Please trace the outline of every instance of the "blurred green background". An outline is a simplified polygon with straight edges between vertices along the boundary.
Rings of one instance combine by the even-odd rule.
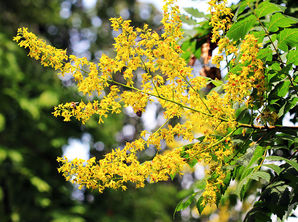
[[[18,27],[26,27],[58,48],[67,48],[69,52],[81,56],[85,56],[91,60],[98,60],[102,52],[111,53],[113,34],[110,30],[108,18],[121,15],[125,18],[131,19],[136,26],[145,22],[156,28],[160,20],[160,13],[150,5],[140,4],[133,0],[86,1],[80,0],[1,0],[0,5],[0,152],[0,221],[33,221],[77,222],[86,221],[172,221],[175,207],[178,202],[177,193],[179,185],[174,183],[163,183],[145,186],[146,188],[137,190],[132,186],[125,192],[108,190],[101,194],[84,190],[80,191],[65,180],[57,171],[58,165],[56,161],[57,156],[61,156],[71,141],[81,141],[85,146],[90,156],[101,157],[115,147],[133,139],[134,134],[128,138],[118,133],[126,123],[133,124],[135,129],[140,127],[141,122],[137,117],[129,118],[124,115],[110,117],[103,126],[98,126],[95,119],[90,121],[84,126],[75,121],[65,122],[52,116],[53,106],[63,102],[85,99],[76,93],[71,78],[61,81],[51,69],[44,68],[37,62],[27,57],[26,50],[19,48],[16,43],[12,41]],[[92,2],[97,4],[86,4]]]

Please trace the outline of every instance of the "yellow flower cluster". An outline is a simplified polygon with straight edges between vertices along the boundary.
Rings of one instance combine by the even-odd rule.
[[[228,83],[223,86],[226,93],[225,97],[230,98],[231,102],[237,102],[241,103],[246,102],[244,103],[249,106],[250,100],[246,97],[250,95],[253,89],[257,90],[257,94],[261,100],[265,87],[264,75],[263,70],[264,66],[262,61],[256,57],[262,44],[260,44],[255,36],[251,34],[247,34],[240,44],[240,53],[235,43],[224,36],[225,32],[231,27],[231,18],[233,15],[230,8],[225,8],[226,0],[219,1],[217,0],[211,0],[209,3],[212,15],[210,24],[212,25],[212,41],[214,42],[218,41],[218,55],[213,56],[212,62],[219,67],[220,62],[224,59],[223,52],[225,52],[226,59],[230,55],[232,55],[234,59],[230,61],[232,66],[239,65],[239,70],[228,73]],[[238,64],[234,63],[236,58],[238,58]]]
[[[224,38],[220,38],[218,42],[218,54],[225,52],[225,56],[232,55],[235,57],[237,57],[238,53],[238,50],[236,46],[235,47],[236,42],[233,42],[226,37],[222,37]],[[225,58],[221,55],[215,55],[212,60],[212,63],[217,65],[218,69],[219,68],[220,62]]]
[[[93,92],[97,92],[99,96],[106,85],[106,81],[107,77],[105,76],[104,71],[101,77],[102,78],[98,78],[99,73],[97,65],[93,63],[88,61],[85,57],[81,58],[77,58],[76,56],[72,55],[70,55],[68,60],[64,65],[60,73],[62,75],[66,74],[64,73],[69,73],[73,75],[74,79],[77,83],[78,91],[82,92],[84,95],[87,94],[92,95]],[[105,56],[101,59],[104,60]]]
[[[158,101],[163,109],[166,122],[155,132],[142,132],[139,139],[127,144],[124,148],[114,150],[98,161],[92,158],[86,162],[76,159],[70,162],[65,158],[57,158],[61,165],[59,169],[68,181],[93,189],[97,189],[101,192],[106,188],[121,189],[125,190],[129,181],[142,188],[147,180],[151,183],[167,180],[182,170],[185,164],[194,159],[208,165],[210,175],[217,175],[208,180],[206,189],[203,195],[206,203],[215,203],[216,195],[226,175],[225,160],[232,156],[233,148],[231,137],[237,126],[233,104],[240,101],[256,83],[261,84],[261,80],[251,78],[262,78],[262,63],[255,57],[259,47],[252,35],[247,37],[241,47],[241,64],[247,61],[252,65],[247,69],[243,66],[241,73],[231,76],[225,88],[227,93],[223,95],[216,92],[211,92],[205,97],[201,96],[200,90],[208,85],[206,78],[192,76],[191,69],[180,55],[182,51],[177,41],[182,38],[181,25],[178,7],[174,5],[175,0],[165,0],[163,20],[164,32],[160,35],[145,25],[141,28],[135,28],[130,25],[131,21],[126,21],[121,18],[111,18],[111,25],[114,30],[119,32],[114,45],[115,57],[111,58],[103,54],[98,64],[89,61],[85,58],[78,58],[72,55],[68,57],[63,50],[56,49],[46,44],[24,28],[19,30],[16,39],[20,46],[29,47],[29,55],[37,60],[41,59],[42,64],[59,70],[62,75],[68,72],[72,74],[80,92],[91,95],[102,96],[102,100],[94,100],[88,103],[80,102],[70,102],[56,106],[53,115],[64,117],[64,121],[70,121],[72,116],[84,123],[94,115],[99,116],[99,124],[111,113],[121,113],[122,107],[131,106],[136,113],[145,111],[147,104],[153,101]],[[214,26],[214,42],[220,37],[219,30],[227,31],[230,21],[231,11],[224,6],[225,1],[216,1],[210,0],[210,5],[214,8],[211,22]],[[141,163],[137,157],[137,153],[153,145],[157,153],[152,160]],[[228,53],[237,53],[235,46],[226,39],[220,39],[220,51],[224,50]],[[169,146],[179,143],[188,145],[161,151],[161,146],[164,142]],[[182,122],[172,126],[167,123],[174,117],[180,118]],[[115,74],[121,74],[126,83],[114,81]],[[252,81],[251,85],[238,83],[238,76],[246,81]],[[204,136],[202,141],[198,140],[199,134]],[[138,74],[137,70],[143,70],[143,74]],[[249,74],[257,68],[254,75]]]
[[[47,44],[44,40],[40,39],[35,35],[33,33],[29,32],[27,28],[19,28],[17,32],[17,35],[12,39],[17,42],[20,47],[29,48],[29,52],[28,56],[29,56],[37,60],[41,59],[41,64],[46,67],[49,66],[55,69],[55,70],[59,70],[63,67],[63,62],[69,58],[66,54],[66,50],[57,49],[54,47]]]
[[[84,186],[87,188],[97,189],[100,193],[106,188],[119,189],[126,190],[127,188],[126,182],[132,182],[136,184],[136,187],[144,187],[146,179],[151,183],[168,180],[170,175],[175,175],[176,173],[181,171],[184,164],[184,160],[180,155],[181,150],[179,149],[168,151],[162,154],[157,154],[152,161],[141,163],[137,160],[136,153],[141,150],[145,149],[145,142],[143,139],[139,139],[131,143],[126,144],[125,148],[114,150],[106,155],[104,159],[97,161],[93,158],[89,159],[85,165],[83,160],[76,159],[69,161],[65,156],[64,158],[58,157],[57,161],[62,163],[62,164],[58,171],[63,173],[67,181],[78,184],[80,185],[80,189]]]
[[[99,123],[103,123],[103,117],[107,118],[109,113],[120,113],[122,108],[118,101],[116,100],[119,98],[117,92],[118,94],[119,90],[117,86],[114,85],[110,87],[110,91],[107,96],[105,96],[100,102],[97,100],[92,101],[94,102],[89,102],[86,104],[82,101],[78,103],[72,102],[64,104],[57,105],[54,109],[56,110],[52,113],[55,117],[60,116],[64,117],[64,121],[70,121],[70,118],[73,116],[84,124],[85,124],[87,120],[89,120],[91,116],[97,114],[99,117]]]
[[[174,4],[176,0],[163,0],[165,3],[163,7],[163,18],[161,22],[164,26],[164,32],[162,35],[163,38],[168,39],[168,41],[172,41],[173,44],[176,45],[177,40],[182,38],[183,32],[182,34],[181,29],[182,23],[180,17],[180,13],[179,6],[175,5]]]
[[[227,0],[211,0],[208,2],[209,6],[209,11],[211,14],[211,20],[209,24],[213,27],[212,32],[212,37],[211,42],[216,42],[220,37],[224,35],[224,34],[231,26],[231,18],[235,15],[231,12],[231,8],[227,8],[226,6]]]
[[[228,83],[224,86],[225,92],[226,90],[228,96],[230,96],[231,100],[234,101],[243,102],[246,97],[250,95],[252,89],[257,90],[257,95],[261,98],[265,89],[264,65],[262,61],[256,57],[262,44],[260,44],[255,36],[251,34],[247,34],[242,42],[240,50],[240,58],[239,62],[240,66],[240,70],[234,73],[229,73],[229,79]],[[249,101],[247,99],[246,104],[248,105]]]

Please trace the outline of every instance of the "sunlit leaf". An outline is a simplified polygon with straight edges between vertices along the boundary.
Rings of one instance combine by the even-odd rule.
[[[244,39],[243,38],[248,32],[255,24],[256,22],[256,17],[253,15],[251,15],[246,18],[237,22],[238,23],[234,23],[227,33],[227,37],[236,41],[237,40],[241,39],[240,38]]]
[[[297,23],[297,19],[295,18],[286,16],[280,13],[277,13],[271,16],[269,24],[268,22],[267,24],[267,28],[269,32],[275,32],[279,30],[279,27],[288,27],[292,25],[293,24]]]
[[[298,65],[298,52],[295,48],[295,50],[290,50],[289,53],[288,52],[286,59],[287,57],[287,64],[292,63],[295,65]]]
[[[199,11],[198,9],[191,7],[187,7],[189,8],[183,8],[184,10],[192,16],[198,18],[204,18],[206,17],[204,13]]]
[[[298,40],[298,30],[297,28],[293,29],[295,28],[291,29],[285,29],[279,33],[278,37],[278,46],[281,50],[286,51],[288,51],[288,46],[293,47],[297,46]]]
[[[260,18],[267,15],[272,14],[272,13],[282,11],[282,8],[279,6],[275,4],[265,1],[258,5],[257,9],[255,11],[257,17]]]

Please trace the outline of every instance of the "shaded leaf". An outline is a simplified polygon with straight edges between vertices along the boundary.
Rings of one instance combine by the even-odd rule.
[[[196,205],[200,215],[201,214],[202,214],[203,211],[206,205],[202,204],[204,199],[202,195],[198,200]]]
[[[267,160],[278,161],[284,161],[291,165],[292,166],[296,169],[297,172],[298,170],[298,163],[292,160],[290,160],[286,158],[278,156],[270,156],[266,157]]]
[[[244,1],[241,1],[237,10],[239,10],[237,12],[239,15],[247,8],[249,3],[255,2],[255,0],[248,0]]]
[[[190,25],[196,25],[197,23],[197,21],[187,16],[183,15],[181,15],[181,18],[180,16],[182,22],[187,24]]]
[[[236,189],[236,193],[240,198],[240,193],[244,185],[246,185],[250,180],[254,180],[258,181],[261,178],[265,180],[267,182],[269,182],[270,178],[270,174],[266,172],[262,171],[256,171],[258,172],[253,172],[248,175],[243,179],[241,180]]]
[[[200,189],[201,190],[205,189],[206,185],[207,184],[206,179],[201,179],[203,180],[199,180],[196,184],[196,188]]]
[[[279,175],[282,170],[280,167],[274,164],[263,164],[264,167],[267,167],[271,169],[277,173]]]
[[[251,116],[248,109],[244,106],[236,110],[236,119],[238,122],[245,123],[249,123],[251,118]]]
[[[248,164],[245,168],[242,174],[241,178],[243,178],[247,176],[249,171],[253,171],[252,170],[251,166],[253,166],[253,164],[257,162],[260,158],[262,158],[265,148],[260,146],[257,146],[254,151],[253,155],[249,163]]]
[[[279,117],[280,117],[284,115],[284,111],[285,109],[286,103],[279,109],[278,116]]]
[[[183,200],[179,202],[175,209],[174,214],[175,216],[176,212],[183,210],[189,206],[193,201],[197,193],[194,193],[192,194]]]

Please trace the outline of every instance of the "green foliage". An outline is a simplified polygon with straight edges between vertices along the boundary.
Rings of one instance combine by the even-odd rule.
[[[297,120],[298,100],[297,49],[297,18],[284,14],[296,10],[292,1],[260,1],[248,0],[240,1],[238,5],[232,7],[234,11],[233,23],[226,36],[236,42],[237,46],[241,48],[240,41],[249,33],[255,35],[258,39],[258,43],[262,43],[262,47],[258,54],[258,58],[262,60],[265,65],[265,74],[266,90],[264,94],[264,103],[255,102],[252,108],[248,109],[240,104],[236,112],[237,122],[247,124],[246,130],[239,128],[233,135],[233,141],[236,150],[234,158],[226,161],[231,165],[226,169],[231,173],[230,177],[225,177],[226,181],[237,180],[237,186],[233,192],[226,188],[229,183],[224,183],[218,196],[218,203],[224,205],[228,202],[231,211],[236,197],[245,202],[250,195],[255,195],[255,202],[245,217],[245,221],[271,221],[271,215],[275,213],[281,221],[288,218],[297,205],[297,193],[298,188],[297,177],[298,165],[297,160],[298,134],[297,127],[289,127],[281,125],[286,114],[295,115],[290,121],[295,124]],[[190,192],[187,199],[181,202],[178,209],[183,209],[187,206],[195,203],[200,214],[202,214],[205,207],[202,203],[203,197],[196,197],[196,201],[192,199],[194,193]],[[228,63],[230,73],[235,73],[242,69],[241,65],[237,65],[238,59],[236,56],[234,66]],[[195,40],[202,39],[209,34],[199,31],[195,35]],[[189,45],[194,41],[194,37],[185,41]],[[193,46],[190,51],[194,54],[198,46]],[[287,8],[279,4],[285,3],[291,6]],[[257,122],[264,127],[253,127]],[[252,96],[253,100],[257,98],[253,90]],[[258,187],[261,191],[257,192]],[[204,187],[199,190],[204,190]]]
[[[248,32],[256,23],[257,20],[255,16],[254,15],[250,15],[250,16],[243,19],[236,23],[234,23],[227,33],[227,37],[236,41],[240,39],[240,38],[244,39],[243,38]]]
[[[277,13],[271,16],[270,21],[267,25],[266,23],[266,28],[267,28],[269,32],[277,32],[281,26],[281,28],[289,27],[294,24],[297,23],[297,19],[292,17],[287,16],[280,13]]]
[[[277,39],[278,37],[278,46],[281,50],[286,51],[288,51],[288,47],[296,47],[298,42],[298,29],[284,29],[279,33]]]
[[[290,215],[292,211],[297,205],[297,192],[295,191],[295,187],[297,190],[297,170],[292,168],[287,165],[281,165],[282,170],[279,175],[275,176],[268,185],[264,187],[260,196],[259,200],[255,203],[253,208],[250,210],[246,216],[245,221],[257,220],[259,217],[263,221],[265,221],[272,213],[276,214],[280,219],[286,219]]]
[[[267,16],[275,12],[277,12],[284,11],[281,6],[277,5],[267,1],[263,1],[265,2],[260,3],[255,10],[255,14],[257,18],[260,18],[264,16]]]
[[[184,8],[184,10],[192,16],[196,18],[204,18],[207,16],[202,12],[201,12],[197,9],[191,7],[189,8]]]

